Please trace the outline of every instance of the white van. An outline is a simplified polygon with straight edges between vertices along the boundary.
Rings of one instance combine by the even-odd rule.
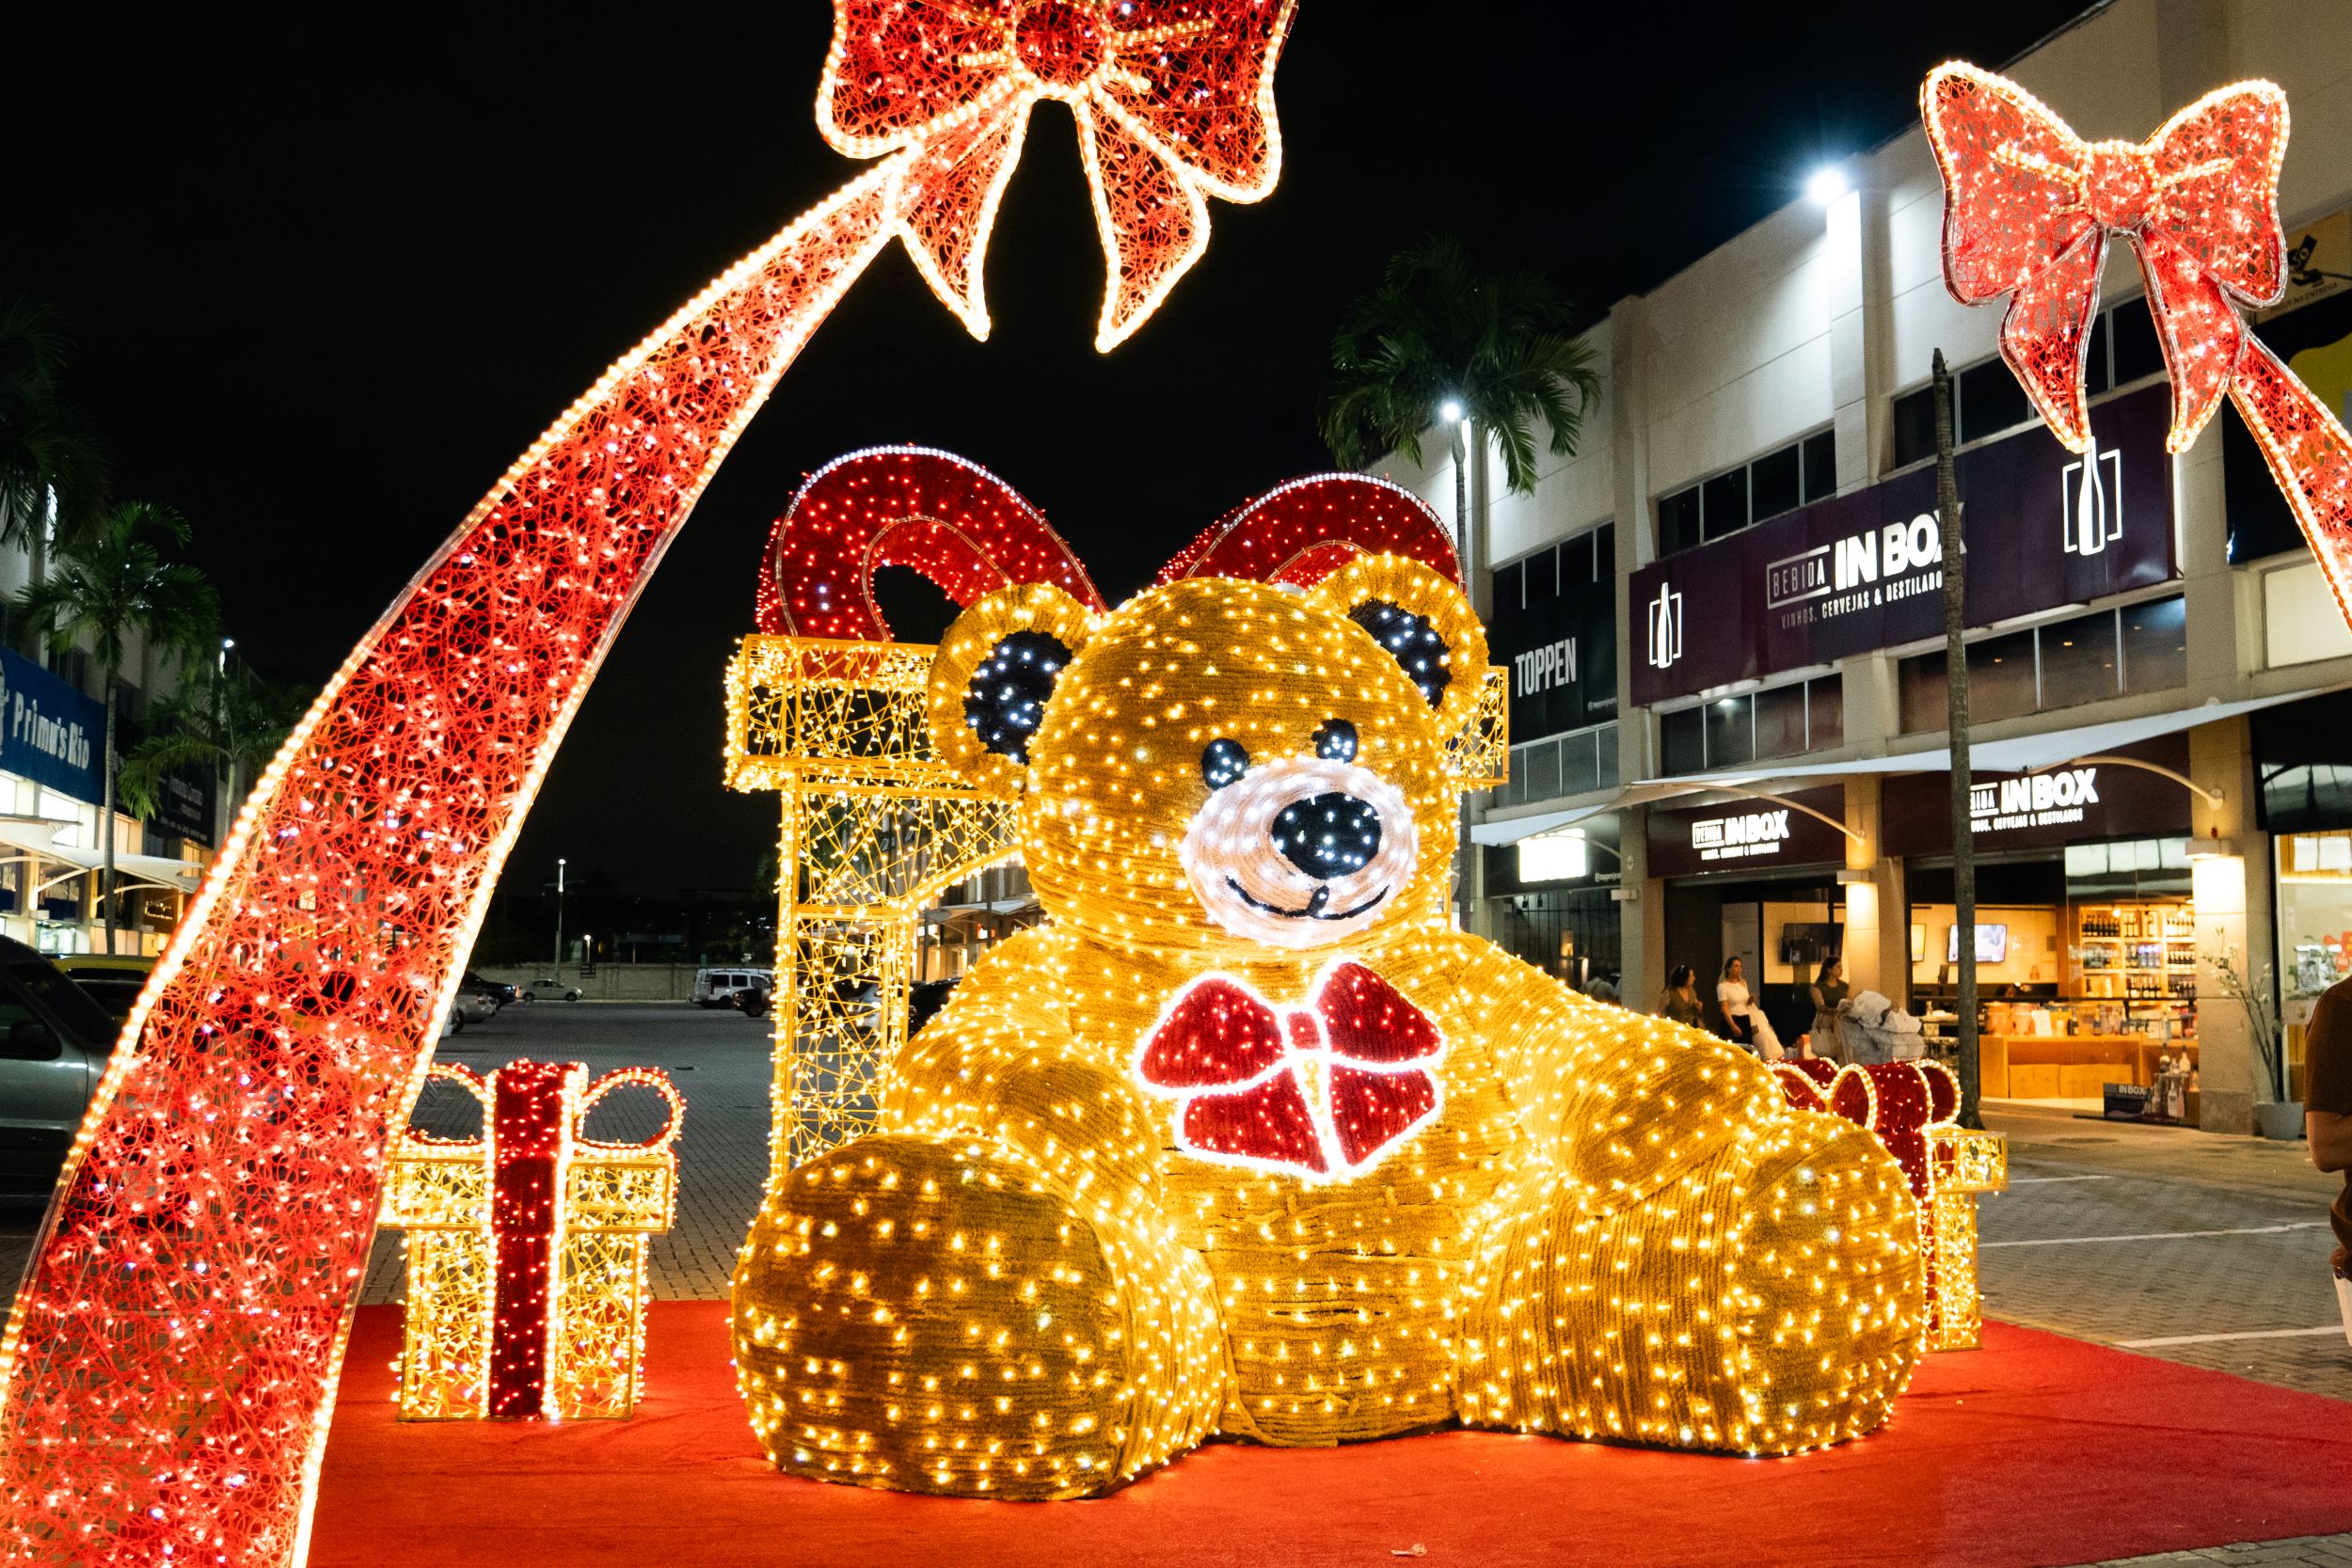
[[[748,989],[773,990],[773,971],[743,968],[704,968],[697,971],[691,999],[695,1005],[706,1007],[728,1006],[737,992]]]

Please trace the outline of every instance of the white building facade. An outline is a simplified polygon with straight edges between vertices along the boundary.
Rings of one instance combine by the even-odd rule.
[[[1987,1097],[2098,1101],[2111,1084],[2180,1097],[2208,1128],[2249,1129],[2258,1105],[2297,1094],[2301,1023],[2315,994],[2352,966],[2352,640],[2236,414],[2224,410],[2185,455],[2162,451],[2169,392],[2130,246],[2111,247],[2089,375],[2097,450],[2087,466],[2042,429],[1995,349],[2001,309],[1959,306],[1941,282],[1942,183],[1918,129],[1843,164],[1845,195],[1783,209],[1592,328],[1606,390],[1575,456],[1550,458],[1532,496],[1504,494],[1497,469],[1470,476],[1491,582],[1495,658],[1512,667],[1513,778],[1475,807],[1474,920],[1522,955],[1577,982],[1615,970],[1628,1006],[1653,1007],[1674,965],[1692,964],[1705,997],[1734,955],[1789,1041],[1814,1023],[1808,984],[1836,957],[1851,982],[1936,1017],[1953,997],[1951,832],[1930,368],[1939,349],[1956,374],[1960,483],[1967,538],[1980,991],[1988,998]],[[2256,331],[2342,413],[2352,391],[2352,12],[2270,0],[2117,0],[2004,69],[2090,138],[2143,138],[2202,92],[2250,76],[2284,87],[2294,118],[2280,197],[2295,281]],[[1454,512],[1451,466],[1416,470],[1393,457],[1377,469]],[[2284,1013],[2276,1046],[2231,989],[2234,982]]]

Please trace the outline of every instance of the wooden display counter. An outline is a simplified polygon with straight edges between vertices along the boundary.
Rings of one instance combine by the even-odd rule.
[[[2022,1035],[1986,1034],[1979,1039],[1981,1093],[1988,1098],[2099,1100],[2107,1082],[2153,1085],[2160,1054],[2186,1053],[2193,1065],[2198,1051],[2194,1041],[2161,1041],[2143,1035]]]

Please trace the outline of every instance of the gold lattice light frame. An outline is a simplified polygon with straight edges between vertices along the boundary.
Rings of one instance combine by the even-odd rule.
[[[775,1115],[771,1177],[873,1128],[880,1083],[906,1037],[906,1012],[921,910],[939,891],[1011,856],[1014,794],[1007,782],[967,780],[936,754],[924,711],[925,684],[934,650],[927,645],[761,636],[744,638],[726,673],[726,784],[741,791],[775,791],[782,798],[773,1023]]]

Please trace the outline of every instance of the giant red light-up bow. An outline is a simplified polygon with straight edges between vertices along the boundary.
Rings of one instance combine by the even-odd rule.
[[[2285,285],[2285,261],[2276,189],[2289,130],[2286,97],[2273,83],[2249,81],[2213,91],[2178,112],[2146,142],[2083,141],[2051,110],[2013,82],[1961,63],[1931,71],[1922,89],[1922,117],[1947,188],[1942,266],[1947,290],[1964,305],[2011,296],[2000,331],[2000,351],[2049,427],[2071,451],[2092,448],[2083,373],[2108,234],[2123,235],[2138,259],[2174,398],[2168,450],[2185,451],[2228,395],[2238,406],[2316,554],[2347,621],[2352,623],[2352,436],[2249,329],[2237,310],[2275,303]]]
[[[1132,331],[1204,243],[1200,194],[1263,195],[1276,171],[1269,80],[1295,0],[909,0],[893,7],[837,0],[837,43],[821,94],[827,129],[890,156],[745,256],[614,365],[504,474],[362,639],[265,772],[153,974],[94,1096],[0,1341],[0,1558],[87,1563],[290,1564],[301,1560],[346,1328],[375,1229],[389,1141],[407,1117],[493,886],[558,745],[636,596],[735,442],[817,325],[896,235],[973,290],[988,220],[1027,104],[1048,95],[1072,100],[1117,260],[1105,344]]]
[[[1244,203],[1268,195],[1279,175],[1279,145],[1270,93],[1275,58],[1295,0],[836,0],[836,30],[818,121],[829,142],[852,157],[913,150],[902,178],[921,184],[921,197],[898,203],[898,225],[930,286],[978,338],[990,330],[980,272],[1004,184],[1019,161],[1030,112],[1041,98],[1066,101],[1078,122],[1081,152],[1109,273],[1096,342],[1105,351],[1132,334],[1207,246],[1210,195]]]
[[[1352,1176],[1376,1164],[1439,1110],[1441,1091],[1433,1072],[1445,1042],[1429,1019],[1370,968],[1343,959],[1325,971],[1303,1006],[1278,1011],[1243,980],[1211,974],[1184,988],[1142,1043],[1135,1070],[1151,1091],[1181,1101],[1177,1145],[1196,1157],[1322,1180]]]

